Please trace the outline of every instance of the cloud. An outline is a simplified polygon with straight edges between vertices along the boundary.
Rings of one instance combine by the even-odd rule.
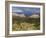
[[[18,8],[14,8],[13,7],[12,12],[22,12],[24,11]]]
[[[14,10],[14,12],[24,12],[22,10],[18,9],[19,10]]]
[[[36,13],[40,13],[40,9],[38,8],[30,8],[26,7],[28,8],[24,7],[13,7],[12,12],[21,12],[25,14],[26,13],[27,14]]]

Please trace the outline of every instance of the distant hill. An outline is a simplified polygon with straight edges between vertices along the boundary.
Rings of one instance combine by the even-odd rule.
[[[38,13],[33,14],[29,16],[21,13],[12,13],[13,16],[25,17],[34,18],[39,18],[40,16],[40,14]]]
[[[33,16],[28,16],[31,18],[39,18],[40,16],[36,14],[31,15]]]
[[[25,17],[25,15],[24,14],[20,14],[19,12],[19,14],[15,13],[12,13],[13,16]]]

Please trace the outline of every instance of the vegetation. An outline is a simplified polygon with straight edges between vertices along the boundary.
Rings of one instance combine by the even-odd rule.
[[[40,30],[40,18],[35,18],[23,17],[14,17],[13,15],[12,22],[13,20],[12,26],[12,30],[15,31],[22,31],[33,30]]]

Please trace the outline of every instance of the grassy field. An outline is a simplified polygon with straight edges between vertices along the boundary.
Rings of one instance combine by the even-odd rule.
[[[22,17],[13,17],[12,20],[13,21],[12,24],[12,31],[22,31],[33,30],[40,30],[40,18],[34,18],[24,17],[26,18]]]

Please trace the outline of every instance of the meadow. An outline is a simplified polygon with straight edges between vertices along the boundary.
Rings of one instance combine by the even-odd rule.
[[[12,21],[13,21],[12,24],[12,31],[23,31],[34,30],[40,30],[40,18],[35,18],[23,17],[13,16]]]

